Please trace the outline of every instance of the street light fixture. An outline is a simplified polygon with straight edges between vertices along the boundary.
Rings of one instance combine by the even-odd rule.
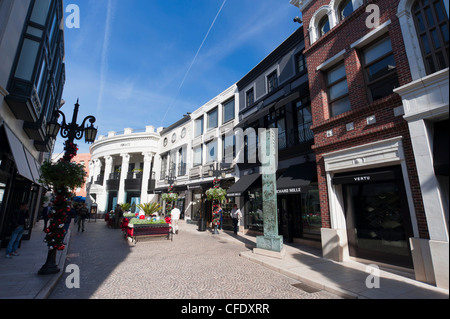
[[[208,176],[211,177],[219,177],[219,175],[222,179],[226,178],[226,172],[222,167],[218,170],[215,170],[215,164],[211,164],[209,169],[208,172]]]
[[[77,120],[79,108],[79,101],[77,100],[74,111],[72,121],[71,123],[67,124],[65,114],[58,110],[55,115],[54,120],[47,124],[47,135],[55,140],[60,132],[63,138],[67,138],[65,154],[62,160],[64,162],[70,162],[71,160],[76,154],[73,143],[75,139],[80,140],[85,136],[86,143],[94,143],[97,133],[97,129],[93,126],[96,121],[94,116],[89,116],[84,119],[81,125],[77,125]],[[38,272],[41,275],[48,275],[60,272],[60,270],[56,262],[56,249],[49,249],[46,262]],[[58,119],[60,115],[63,117],[62,124],[58,124]],[[88,120],[92,124],[89,126],[85,126]],[[55,213],[62,214],[63,209]],[[61,190],[55,190],[56,193],[61,193]]]
[[[74,111],[72,121],[71,123],[67,124],[65,115],[60,110],[56,111],[56,119],[47,124],[47,132],[48,136],[55,139],[61,131],[62,138],[67,138],[69,142],[73,142],[75,139],[80,140],[85,136],[85,143],[94,143],[97,135],[98,130],[93,126],[97,119],[93,116],[89,116],[84,119],[81,125],[76,124],[77,120],[79,108],[79,100],[77,100]],[[59,116],[62,116],[62,124],[59,124],[57,120],[58,120]],[[85,128],[87,120],[92,124]]]

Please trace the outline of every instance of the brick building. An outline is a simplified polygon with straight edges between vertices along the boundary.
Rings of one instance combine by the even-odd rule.
[[[398,91],[424,75],[416,75],[408,43],[407,34],[402,16],[405,7],[409,8],[408,16],[421,12],[434,22],[438,27],[430,28],[424,33],[423,41],[437,39],[441,40],[442,54],[433,54],[435,68],[427,66],[428,74],[439,71],[447,74],[439,75],[447,80],[448,91],[448,1],[411,1],[386,0],[381,1],[345,0],[290,0],[302,12],[305,35],[305,55],[308,67],[313,121],[312,129],[315,137],[314,149],[316,156],[322,216],[322,244],[324,257],[340,261],[355,258],[414,270],[417,279],[448,288],[448,259],[442,262],[433,257],[433,249],[430,239],[430,222],[438,217],[441,245],[439,249],[448,256],[448,202],[439,197],[444,208],[436,212],[426,211],[424,206],[423,187],[416,163],[418,159],[405,114],[404,102]],[[415,27],[421,28],[422,16],[409,21],[413,31]],[[428,42],[423,42],[423,60],[427,62]],[[446,108],[440,119],[448,118],[448,96],[447,92]],[[448,156],[446,176],[441,184],[448,185]],[[447,272],[440,279],[442,268]]]

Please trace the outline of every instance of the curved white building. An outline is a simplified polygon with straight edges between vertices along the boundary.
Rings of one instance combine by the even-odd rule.
[[[152,173],[154,171],[155,157],[158,153],[158,149],[161,129],[155,130],[154,126],[147,126],[145,130],[141,131],[134,131],[128,128],[123,133],[109,132],[107,136],[99,136],[98,140],[89,148],[92,156],[90,163],[90,174],[87,186],[89,196],[88,201],[97,203],[99,213],[103,213],[115,208],[116,204],[125,203],[144,203],[153,201],[155,195],[149,194],[150,190],[154,188],[154,177]]]

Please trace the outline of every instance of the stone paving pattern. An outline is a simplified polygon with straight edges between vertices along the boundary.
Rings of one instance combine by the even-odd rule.
[[[135,245],[123,238],[120,230],[107,228],[104,222],[98,221],[94,223],[87,223],[86,232],[78,233],[73,227],[66,265],[75,264],[80,268],[80,289],[68,289],[65,283],[69,273],[65,273],[48,299],[258,299],[339,299],[339,297],[325,291],[309,293],[293,286],[301,282],[283,275],[239,256],[241,252],[249,250],[254,247],[246,247],[244,243],[237,243],[225,240],[223,236],[214,236],[209,231],[203,232],[192,231],[192,226],[181,223],[179,234],[174,236],[173,242],[161,238],[140,242]],[[188,226],[191,231],[186,231]]]

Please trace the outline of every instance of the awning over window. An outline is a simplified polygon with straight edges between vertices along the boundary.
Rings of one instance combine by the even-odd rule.
[[[30,152],[25,149],[26,159],[27,157],[29,167],[33,177],[35,183],[39,185],[41,185],[40,181],[39,183],[40,177],[40,166],[38,163],[31,154]]]
[[[250,175],[246,175],[241,178],[233,185],[227,190],[227,196],[230,197],[239,197],[244,195],[242,194],[258,180],[258,178],[261,178],[261,174],[258,173]]]
[[[280,177],[277,181],[277,194],[296,194],[305,193],[308,191],[310,183],[317,178],[317,168],[315,162],[309,162],[307,163],[301,164],[289,167]]]
[[[27,157],[25,153],[24,146],[11,130],[5,125],[3,126],[5,130],[15,163],[19,174],[32,182],[35,182],[33,175],[31,171]]]

